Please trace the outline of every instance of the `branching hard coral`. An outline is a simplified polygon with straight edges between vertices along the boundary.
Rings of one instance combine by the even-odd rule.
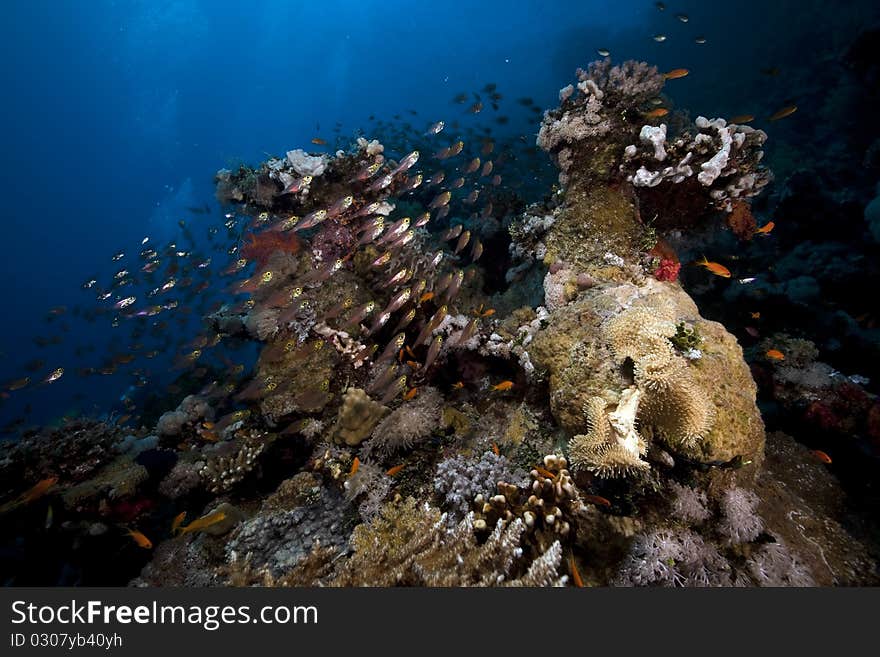
[[[443,397],[436,388],[426,387],[421,389],[417,397],[413,400],[406,402],[383,419],[375,428],[369,441],[364,444],[364,455],[388,455],[398,451],[410,449],[414,445],[428,437],[440,423],[440,411]]]
[[[482,495],[487,498],[495,492],[500,481],[518,485],[524,480],[525,472],[514,473],[506,458],[488,451],[478,458],[459,455],[445,459],[438,464],[434,480],[434,490],[444,497],[444,506],[449,507],[459,519],[471,510],[477,495]]]
[[[498,482],[496,495],[478,494],[474,501],[475,516],[474,527],[481,532],[486,531],[500,521],[508,522],[520,518],[526,527],[526,541],[540,553],[547,551],[555,542],[569,542],[575,535],[584,508],[584,503],[568,469],[568,461],[560,455],[550,454],[541,459],[542,466],[537,466],[530,471],[531,482],[525,485],[517,485],[505,482]]]
[[[207,487],[212,492],[226,492],[245,477],[256,465],[257,457],[262,453],[264,445],[258,442],[239,444],[229,442],[218,445],[209,452],[206,463],[199,472],[200,476],[204,479]]]
[[[720,502],[722,519],[718,524],[718,530],[730,544],[748,543],[755,540],[764,529],[763,519],[757,515],[756,510],[759,500],[753,492],[740,488],[731,488],[725,492]]]
[[[587,433],[576,435],[569,441],[568,448],[574,470],[587,470],[601,477],[620,477],[649,469],[649,464],[639,458],[647,453],[646,445],[634,427],[642,393],[636,387],[630,387],[621,394],[619,402],[615,410],[608,412],[606,401],[600,397],[591,397],[584,405],[584,411]]]
[[[665,123],[657,127],[644,125],[640,134],[639,145],[631,144],[624,149],[621,171],[628,172],[627,179],[636,187],[655,187],[663,183],[678,184],[696,178],[701,188],[708,192],[708,201],[718,208],[731,212],[740,204],[739,211],[743,211],[743,200],[756,195],[773,179],[771,173],[759,164],[763,155],[762,147],[767,137],[765,132],[743,125],[728,124],[722,118],[709,120],[699,116],[694,123],[693,133],[685,131],[668,142]],[[735,221],[742,232],[746,230],[743,218],[751,216],[745,204],[747,215],[741,214]]]
[[[602,170],[608,165],[594,158],[595,154],[603,157],[605,141],[614,142],[619,138],[618,131],[628,135],[632,128],[623,117],[660,91],[665,81],[655,68],[642,62],[628,61],[613,68],[608,60],[592,63],[588,70],[578,69],[577,76],[579,81],[576,88],[569,86],[560,91],[560,108],[545,111],[536,144],[551,155],[561,171],[560,180],[565,184],[579,157],[588,153],[581,145],[588,141],[591,145],[591,164]]]
[[[449,528],[443,515],[436,508],[418,505],[413,498],[389,503],[371,523],[356,526],[351,542],[354,552],[332,584],[338,586],[557,586],[565,583],[567,577],[557,574],[562,554],[559,542],[530,560],[524,552],[520,543],[526,527],[520,518],[509,522],[499,521],[484,542],[479,543],[474,532],[473,514],[469,514],[455,527]]]

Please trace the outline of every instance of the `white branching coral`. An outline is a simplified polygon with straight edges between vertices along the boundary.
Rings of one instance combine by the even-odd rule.
[[[743,125],[729,124],[720,118],[710,120],[702,116],[696,119],[693,134],[686,132],[668,142],[665,123],[659,126],[643,125],[640,134],[640,146],[632,144],[624,149],[621,171],[630,172],[626,178],[637,187],[654,187],[666,181],[678,184],[695,175],[702,187],[709,188],[709,195],[716,208],[731,211],[734,201],[757,195],[772,179],[771,172],[759,165],[764,154],[761,149],[767,137],[765,132]],[[668,159],[675,163],[657,169],[657,163]]]

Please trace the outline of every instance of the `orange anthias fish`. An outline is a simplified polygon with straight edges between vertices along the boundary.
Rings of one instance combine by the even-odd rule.
[[[182,523],[186,516],[186,511],[183,511],[176,516],[173,520],[171,526],[171,533],[173,534],[180,530]]]
[[[452,385],[452,389],[459,390],[464,388],[464,384],[462,381],[458,381]]]
[[[752,319],[760,319],[761,315],[761,313],[756,311],[757,312],[751,312],[750,315]]]
[[[768,223],[755,230],[754,234],[767,235],[773,230],[775,226],[775,222],[769,221]]]
[[[404,466],[404,464],[400,464],[391,468],[386,471],[386,475],[389,476],[394,476],[403,470]]]
[[[496,391],[508,391],[514,387],[514,383],[509,380],[505,380],[491,387],[491,390]]]
[[[360,461],[358,457],[356,456],[353,461],[348,475],[349,477],[353,476],[357,473],[359,469]]]
[[[406,401],[412,400],[417,395],[419,391],[419,387],[414,387],[409,390],[403,395],[403,400]]]
[[[552,480],[556,478],[556,475],[548,470],[540,466],[535,466],[535,471],[540,475],[545,478]]]
[[[729,119],[729,123],[734,124],[744,124],[749,123],[755,119],[754,115],[746,114],[741,115],[737,115]]]
[[[126,535],[131,537],[138,546],[139,547],[145,549],[151,549],[153,545],[149,538],[141,532],[137,530],[131,530],[129,529]]]
[[[769,349],[764,355],[769,359],[777,361],[781,361],[785,359],[785,355],[780,351],[776,349]]]
[[[498,446],[494,441],[491,445],[493,453],[497,456],[500,456],[500,450]]]
[[[726,278],[731,278],[731,272],[725,267],[719,263],[708,261],[704,255],[701,260],[695,262],[696,265],[702,266],[714,274]]]
[[[572,578],[572,582],[575,587],[580,588],[584,588],[584,583],[574,560],[574,556],[570,556],[569,561],[569,568]]]
[[[812,450],[813,455],[815,455],[819,461],[829,466],[832,462],[832,459],[828,454],[821,450]]]
[[[187,526],[181,526],[179,529],[181,535],[197,531],[203,530],[226,519],[226,513],[223,511],[216,511],[205,516],[203,516],[195,520]]]
[[[311,141],[311,143],[317,145],[326,145],[327,142],[324,139],[315,137]]]
[[[611,507],[611,503],[608,499],[601,496],[595,495],[585,495],[581,497],[585,502],[596,505],[601,505],[609,508]]]
[[[795,113],[798,109],[796,105],[789,105],[779,110],[768,118],[769,121],[776,121],[787,117]]]
[[[58,480],[59,477],[54,476],[43,479],[30,489],[21,495],[21,503],[28,504],[42,497],[50,490],[54,487]]]
[[[667,115],[670,111],[666,108],[657,108],[644,113],[645,118],[661,118]]]
[[[664,78],[667,80],[679,79],[685,77],[689,74],[689,70],[685,68],[676,68],[664,74]]]

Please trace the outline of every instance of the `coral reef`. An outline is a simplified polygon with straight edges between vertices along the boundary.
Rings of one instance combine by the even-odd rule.
[[[484,542],[478,543],[475,535],[473,515],[469,514],[453,528],[448,528],[444,516],[435,508],[418,506],[413,498],[387,505],[372,523],[356,527],[352,537],[353,554],[332,584],[339,586],[387,586],[398,585],[441,586],[558,586],[565,583],[566,577],[557,573],[562,557],[561,546],[557,541],[547,551],[530,561],[524,559],[520,541],[526,527],[521,519],[508,522],[499,521]]]
[[[498,169],[525,151],[485,136],[440,147],[425,134],[414,149],[393,134],[337,140],[332,154],[293,149],[258,164],[216,173],[217,196],[226,204],[229,260],[222,274],[225,297],[203,314],[205,328],[174,361],[180,375],[140,429],[76,420],[2,447],[3,515],[39,526],[49,509],[63,517],[52,531],[74,542],[90,537],[138,554],[136,585],[399,586],[802,586],[880,582],[873,558],[862,540],[869,530],[851,522],[825,451],[811,452],[783,435],[767,437],[756,401],[759,384],[774,412],[797,418],[804,436],[836,456],[844,439],[869,454],[880,434],[880,406],[863,377],[846,376],[818,358],[826,350],[796,335],[756,331],[746,351],[708,308],[702,315],[689,293],[691,252],[714,231],[761,249],[753,201],[773,179],[762,163],[765,132],[674,110],[665,123],[664,76],[644,62],[602,60],[576,72],[577,80],[559,93],[559,106],[543,113],[536,144],[558,168],[558,185],[527,196],[518,184],[503,186]],[[780,257],[777,269],[816,266],[838,285],[851,285],[860,267],[840,248],[808,245]],[[758,291],[808,307],[822,293],[825,279],[801,274],[733,286],[727,296],[739,301]],[[156,548],[134,546],[123,526],[149,534]],[[197,269],[174,266],[173,286]]]
[[[350,388],[344,394],[333,431],[334,439],[350,446],[360,445],[373,431],[376,425],[390,409],[370,399],[362,389],[356,388]]]
[[[443,507],[460,518],[470,512],[478,495],[488,498],[494,493],[499,482],[505,482],[516,485],[523,481],[525,473],[515,474],[511,469],[506,458],[488,451],[477,458],[460,455],[445,459],[438,464],[433,487],[443,498]]]

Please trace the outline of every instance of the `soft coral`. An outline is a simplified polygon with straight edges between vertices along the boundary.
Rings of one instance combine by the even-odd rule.
[[[256,261],[258,269],[264,267],[273,253],[277,251],[293,254],[298,253],[303,243],[295,234],[271,231],[264,231],[257,233],[252,232],[247,234],[248,241],[241,246],[241,254],[245,259]]]

